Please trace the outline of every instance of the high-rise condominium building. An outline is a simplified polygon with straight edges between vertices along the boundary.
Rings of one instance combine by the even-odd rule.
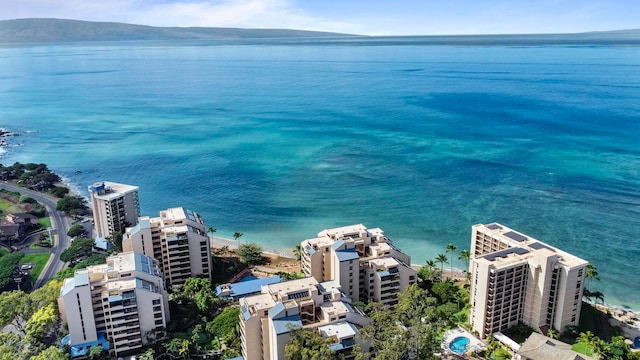
[[[136,225],[140,214],[138,192],[138,187],[123,184],[108,182],[98,182],[88,187],[90,195],[95,226],[96,236],[104,238],[110,236],[116,232],[124,233],[126,227],[132,226]]]
[[[210,247],[210,240],[207,234],[205,224],[199,214],[183,207],[168,209],[160,212],[158,217],[153,218],[147,217],[140,217],[137,226],[126,229],[123,239],[123,251],[133,251],[153,257],[159,261],[168,286],[180,286],[190,277],[203,276],[211,280],[212,262]]]
[[[416,282],[416,271],[410,267],[410,257],[395,247],[379,228],[368,229],[361,224],[355,225],[321,231],[316,238],[304,240],[301,244],[301,255],[302,269],[307,276],[313,276],[318,282],[333,280],[339,283],[343,291],[354,301],[374,301],[392,305],[398,302],[397,294],[403,291],[410,285]]]
[[[152,258],[138,253],[129,252],[108,257],[105,264],[92,266],[76,271],[73,277],[65,279],[58,299],[58,303],[62,319],[68,326],[69,333],[62,342],[71,346],[72,355],[81,355],[86,354],[90,346],[102,345],[105,349],[110,348],[116,356],[129,354],[138,350],[146,343],[148,333],[165,328],[169,318],[169,311],[166,291],[158,261]]]
[[[543,333],[552,328],[562,331],[569,325],[577,325],[579,320],[587,262],[579,258],[498,223],[485,225],[480,224],[472,226],[470,271],[471,275],[471,302],[470,321],[473,329],[483,337],[509,328],[522,322]]]
[[[319,332],[322,336],[332,339],[331,349],[349,359],[354,345],[358,344],[363,348],[369,348],[358,336],[360,327],[367,325],[369,320],[356,308],[351,306],[351,301],[341,290],[339,284],[333,281],[319,283],[314,278],[309,277],[301,279],[262,286],[261,294],[239,299],[242,354],[244,359],[259,360],[284,360],[285,345],[289,341],[291,329],[300,328]]]

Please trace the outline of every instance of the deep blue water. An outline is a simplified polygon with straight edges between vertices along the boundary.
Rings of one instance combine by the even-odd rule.
[[[183,205],[203,214],[208,226],[218,227],[218,234],[230,238],[236,230],[245,233],[241,240],[261,243],[268,249],[288,248],[326,228],[358,223],[381,228],[419,264],[439,254],[450,241],[461,249],[469,247],[471,224],[497,221],[597,264],[602,280],[593,287],[605,293],[605,301],[640,308],[640,100],[640,47],[548,47],[280,45],[131,44],[121,43],[0,48],[0,125],[20,133],[0,162],[45,162],[86,194],[86,186],[100,179],[139,185],[142,213],[153,216],[161,209]],[[454,266],[463,268],[463,262],[455,258]]]

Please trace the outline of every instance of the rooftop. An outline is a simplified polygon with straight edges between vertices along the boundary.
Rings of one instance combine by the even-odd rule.
[[[378,267],[388,268],[400,265],[400,262],[394,258],[393,257],[385,256],[386,257],[374,258],[369,260],[369,264],[374,264]]]
[[[137,192],[139,188],[136,186],[104,181],[95,183],[89,187],[89,191],[93,194],[95,198],[103,200],[111,200],[122,196],[128,193]],[[102,195],[98,195],[99,192]]]
[[[318,233],[318,237],[330,236],[333,237],[340,237],[344,235],[356,234],[368,230],[365,226],[361,224],[352,225],[336,228],[326,229]]]
[[[533,332],[516,353],[527,359],[536,360],[594,360],[594,358],[578,353],[572,350],[570,345],[560,341],[552,339],[540,334]]]
[[[267,285],[266,286],[268,293],[275,295],[276,293],[286,294],[303,290],[308,289],[311,287],[316,287],[319,283],[312,277],[305,278],[299,279]]]
[[[281,282],[283,280],[278,276],[274,276],[265,278],[246,281],[229,284],[220,285],[216,287],[216,295],[224,297],[233,298],[237,298],[249,295],[260,292],[262,286]],[[230,293],[226,294],[227,291],[230,291]],[[219,295],[223,293],[226,295]]]
[[[344,321],[339,323],[330,324],[318,327],[318,329],[323,337],[328,338],[333,337],[339,341],[342,339],[349,337],[353,337],[358,334],[357,328],[352,324],[348,322]]]
[[[559,249],[529,236],[520,233],[508,227],[498,223],[492,223],[487,225],[479,224],[473,226],[482,230],[483,232],[492,234],[496,238],[514,248],[521,248],[530,252],[546,251],[552,253],[554,253],[559,256],[559,262],[568,267],[583,266],[587,265],[587,261]]]

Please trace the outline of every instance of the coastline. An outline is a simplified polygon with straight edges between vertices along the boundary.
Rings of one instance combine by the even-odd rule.
[[[240,244],[243,242],[220,237],[214,236],[209,235],[211,246],[219,248],[226,246],[230,249],[238,249]],[[286,258],[295,259],[294,251],[290,248],[265,248],[265,246],[261,244],[257,243],[259,245],[263,248],[263,253],[273,255],[277,255]]]
[[[621,305],[615,305],[607,303],[601,304],[596,304],[592,302],[587,303],[601,311],[611,313],[610,322],[616,326],[620,326],[625,333],[625,335],[630,333],[640,337],[640,309],[629,308]],[[295,259],[293,248],[269,248],[262,244],[257,243],[263,247],[263,253],[282,257],[286,258]],[[219,247],[227,246],[231,249],[237,249],[242,242],[220,237],[210,236],[212,246]],[[21,135],[4,128],[0,127],[0,157],[7,151],[4,147],[11,146],[7,141],[7,138]],[[61,176],[62,181],[56,185],[63,186],[69,189],[70,193],[88,198],[81,193],[81,187],[73,182],[70,178]],[[452,270],[445,267],[443,274],[445,278],[464,279],[465,273],[463,270],[455,268]],[[411,266],[417,269],[421,267],[421,264],[411,264]],[[633,322],[630,325],[629,321]]]
[[[640,310],[604,303],[604,305],[584,301],[600,312],[611,314],[609,321],[612,326],[617,326],[621,328],[625,337],[632,339],[640,335]],[[230,249],[236,249],[243,242],[209,235],[212,247],[220,248],[226,246]],[[466,271],[456,268],[443,268],[443,277],[455,281],[466,280]],[[289,248],[283,248],[279,249],[263,249],[263,254],[275,255],[286,258],[295,259],[293,249]],[[412,263],[410,266],[417,270],[424,265]]]

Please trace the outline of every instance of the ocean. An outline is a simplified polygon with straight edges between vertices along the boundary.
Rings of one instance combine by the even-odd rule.
[[[21,134],[10,139],[0,160],[5,165],[16,161],[46,163],[83,195],[91,183],[104,180],[140,186],[141,214],[156,216],[159,210],[182,205],[200,213],[219,236],[230,238],[235,231],[244,233],[240,241],[261,243],[266,250],[281,251],[327,228],[359,223],[380,228],[419,265],[443,252],[449,242],[468,250],[472,225],[496,221],[590,261],[598,267],[601,280],[593,288],[605,293],[605,302],[640,310],[640,48],[617,46],[427,46],[390,41],[380,44],[301,41],[293,44],[257,41],[244,44],[205,42],[136,42],[0,47],[0,126]],[[452,266],[465,267],[456,255]]]

